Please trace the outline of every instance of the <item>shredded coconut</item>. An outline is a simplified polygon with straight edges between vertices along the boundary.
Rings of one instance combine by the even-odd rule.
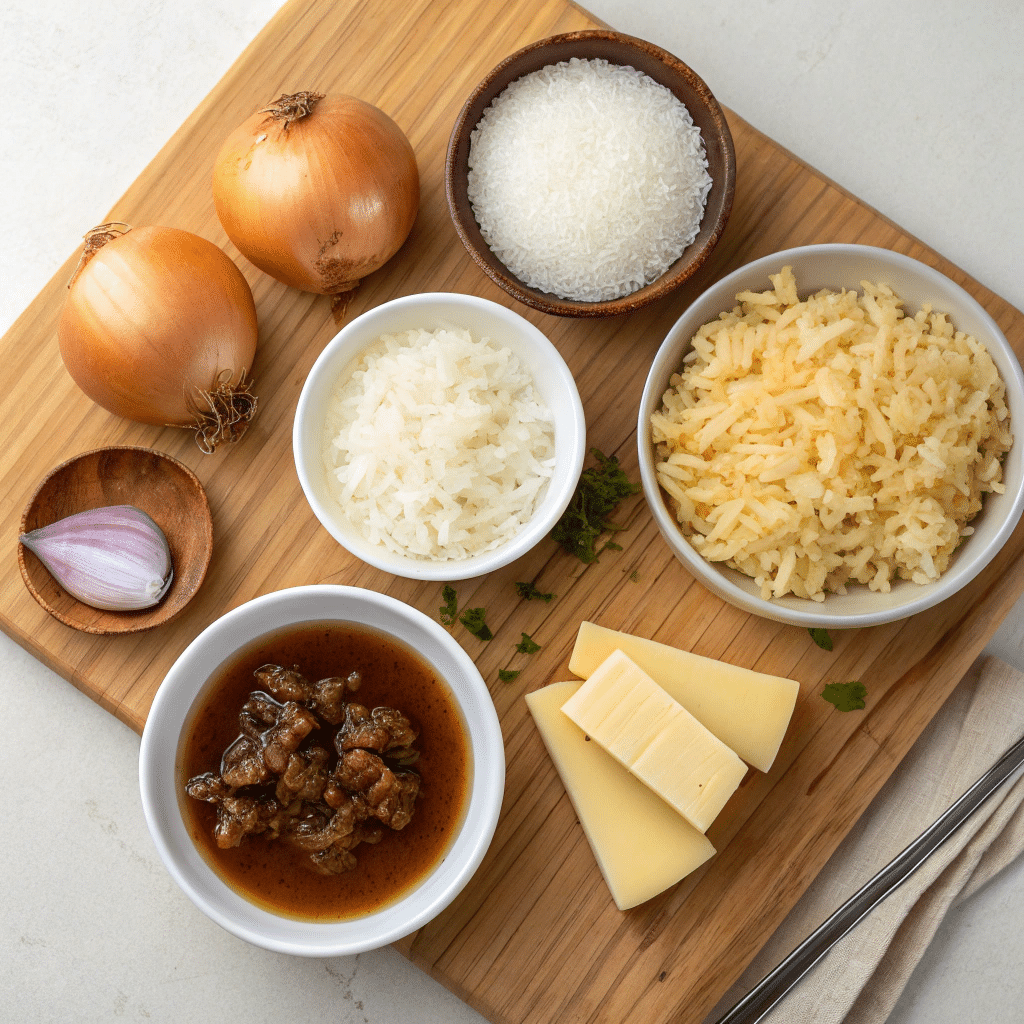
[[[511,539],[530,519],[545,494],[555,465],[553,415],[535,391],[533,379],[511,350],[456,328],[382,335],[341,375],[332,394],[325,429],[325,453],[330,487],[342,515],[368,541],[397,554],[432,560],[460,559],[491,550]]]
[[[685,105],[666,88],[632,67],[574,58],[528,74],[510,84],[485,111],[470,140],[468,195],[483,238],[506,267],[527,285],[575,301],[601,301],[622,297],[658,279],[696,238],[711,183],[701,135]]]

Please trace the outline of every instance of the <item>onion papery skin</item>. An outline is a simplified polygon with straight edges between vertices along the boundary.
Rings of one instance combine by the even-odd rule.
[[[242,387],[255,357],[258,334],[257,316],[252,293],[242,273],[225,252],[211,242],[187,231],[168,227],[148,226],[128,230],[85,257],[70,286],[58,327],[60,351],[67,370],[81,389],[100,406],[125,419],[162,426],[197,427],[210,393]]]
[[[316,94],[296,94],[312,96],[312,112],[293,120],[279,119],[264,109],[246,120],[228,137],[214,165],[213,190],[216,212],[226,234],[246,259],[275,279],[299,290],[321,294],[339,294],[353,289],[361,279],[379,268],[399,250],[411,231],[419,209],[419,177],[413,148],[401,129],[383,111],[355,97],[339,94],[316,98]]]

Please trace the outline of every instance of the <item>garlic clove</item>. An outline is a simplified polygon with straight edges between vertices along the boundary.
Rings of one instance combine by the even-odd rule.
[[[124,611],[144,609],[158,604],[166,594],[174,577],[169,545],[163,532],[148,514],[133,506],[121,505],[97,508],[81,512],[20,536],[21,543],[36,555],[60,586],[79,601],[101,610]]]

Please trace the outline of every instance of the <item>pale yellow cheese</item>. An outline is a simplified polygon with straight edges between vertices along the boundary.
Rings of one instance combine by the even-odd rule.
[[[745,776],[746,766],[737,755],[707,729],[624,654],[617,649],[596,668],[579,690],[562,705],[565,714],[639,779],[672,806],[698,830],[704,833]]]
[[[560,709],[582,684],[574,681],[555,683],[527,695],[526,700],[539,731],[569,797],[615,903],[620,910],[628,910],[658,895],[706,862],[716,852],[710,841],[581,731]]]
[[[759,673],[704,657],[650,640],[583,621],[569,664],[570,671],[585,679],[615,650],[621,650],[699,721],[748,763],[762,771],[768,771],[776,756],[792,716],[800,685],[791,679]]]

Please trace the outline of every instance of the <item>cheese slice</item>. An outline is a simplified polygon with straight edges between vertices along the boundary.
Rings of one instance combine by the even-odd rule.
[[[617,908],[627,910],[649,900],[685,877],[714,855],[715,850],[710,841],[581,731],[561,710],[562,705],[584,684],[576,681],[555,683],[526,695],[528,707],[575,810]]]
[[[585,621],[581,624],[569,664],[570,671],[585,679],[615,650],[621,650],[701,723],[748,763],[762,771],[769,770],[777,754],[792,716],[800,685],[791,679],[759,673]]]
[[[617,649],[594,670],[583,686],[562,705],[565,714],[639,779],[672,806],[698,830],[704,833],[743,779],[747,768],[737,755],[707,729],[624,654]]]

